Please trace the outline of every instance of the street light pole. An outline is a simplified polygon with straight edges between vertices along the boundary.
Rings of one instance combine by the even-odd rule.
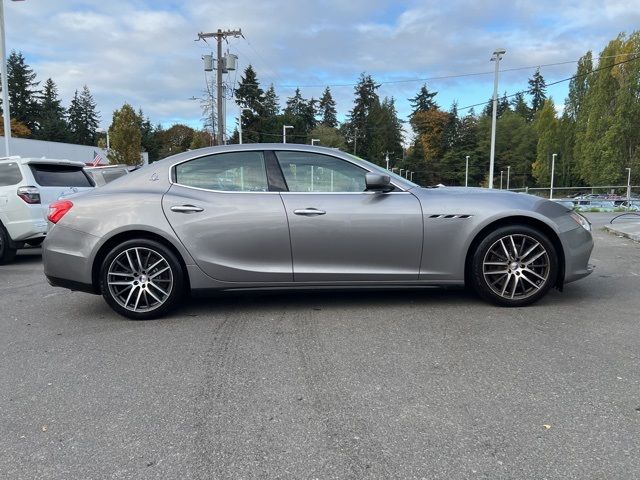
[[[283,125],[282,132],[283,130],[283,143],[287,144],[286,139],[286,130],[289,129],[293,129],[294,127],[290,125]]]
[[[2,93],[2,103],[4,126],[4,131],[5,153],[7,157],[10,156],[10,150],[9,141],[11,137],[10,112],[10,107],[8,97],[7,66],[6,63],[6,43],[4,17],[4,0],[0,0],[0,51],[2,57],[0,70]]]
[[[552,167],[551,171],[550,190],[550,198],[552,201],[553,197],[554,180],[555,162],[557,155],[555,152],[553,155],[552,153]]]
[[[414,171],[411,171],[410,180],[411,181],[413,181],[413,177]]]
[[[317,141],[319,144],[320,140],[321,139],[311,139],[311,144],[312,146],[316,144]]]
[[[500,189],[504,188],[503,187],[503,170],[501,170],[500,173]]]
[[[400,168],[399,170],[399,174],[402,178],[402,173],[404,169],[402,168]]]
[[[493,55],[490,61],[495,61],[494,85],[493,98],[492,125],[491,136],[490,164],[489,169],[489,181],[488,186],[491,190],[493,188],[493,184],[495,152],[496,120],[497,122],[497,100],[498,90],[499,68],[499,63],[506,50],[502,49],[498,49],[493,52]]]
[[[630,209],[631,205],[631,168],[625,168],[628,172],[627,191],[627,208]]]
[[[466,158],[465,175],[465,187],[468,187],[468,180],[469,162],[469,157],[467,154]]]
[[[507,190],[509,190],[510,178],[510,166],[507,166],[507,179],[506,186]]]
[[[389,155],[387,150],[385,158],[386,162],[386,169],[389,170]]]

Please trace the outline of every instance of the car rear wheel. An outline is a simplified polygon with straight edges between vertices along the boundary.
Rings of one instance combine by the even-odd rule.
[[[184,281],[184,273],[179,261],[171,250],[159,242],[147,239],[139,239],[126,241],[112,249],[105,258],[102,264],[100,282],[101,292],[107,303],[118,313],[130,319],[143,320],[158,318],[176,307],[183,295]]]
[[[470,279],[475,291],[483,298],[495,304],[503,306],[523,306],[531,304],[543,297],[556,282],[558,271],[558,258],[556,250],[547,236],[535,229],[525,225],[514,225],[502,227],[488,234],[479,244],[472,258]]]
[[[10,242],[10,238],[8,233],[2,224],[0,222],[0,265],[7,264],[13,261],[16,255],[17,250],[11,246]]]

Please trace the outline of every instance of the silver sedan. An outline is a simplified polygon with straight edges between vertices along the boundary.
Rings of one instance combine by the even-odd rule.
[[[186,152],[152,164],[93,191],[51,204],[49,215],[50,229],[43,246],[44,270],[50,284],[101,295],[115,311],[134,320],[159,317],[180,304],[188,294],[241,289],[293,289],[440,286],[471,286],[482,298],[502,306],[525,306],[541,298],[548,290],[587,276],[592,269],[588,262],[593,245],[589,221],[559,204],[530,195],[476,188],[423,188],[374,164],[334,149],[284,144],[251,144],[208,148]]]

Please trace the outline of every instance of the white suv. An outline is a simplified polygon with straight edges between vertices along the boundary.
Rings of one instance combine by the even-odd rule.
[[[8,263],[14,258],[17,249],[26,245],[37,246],[44,240],[48,226],[46,218],[49,204],[59,199],[94,187],[94,182],[83,169],[84,164],[78,161],[11,157],[0,158],[0,264]]]

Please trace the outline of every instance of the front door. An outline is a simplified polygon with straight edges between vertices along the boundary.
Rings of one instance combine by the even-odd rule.
[[[263,151],[243,151],[217,154],[197,158],[175,165],[173,173],[174,183],[163,198],[163,209],[173,229],[201,269],[214,279],[229,282],[291,282],[293,278],[287,217],[278,191],[269,191]]]
[[[409,192],[397,191],[386,193],[365,192],[365,178],[366,170],[346,160],[328,155],[295,151],[277,151],[276,154],[289,190],[280,194],[286,210],[290,230],[294,277],[295,282],[374,281],[408,281],[418,280],[423,238],[423,224],[421,207],[417,198]]]

